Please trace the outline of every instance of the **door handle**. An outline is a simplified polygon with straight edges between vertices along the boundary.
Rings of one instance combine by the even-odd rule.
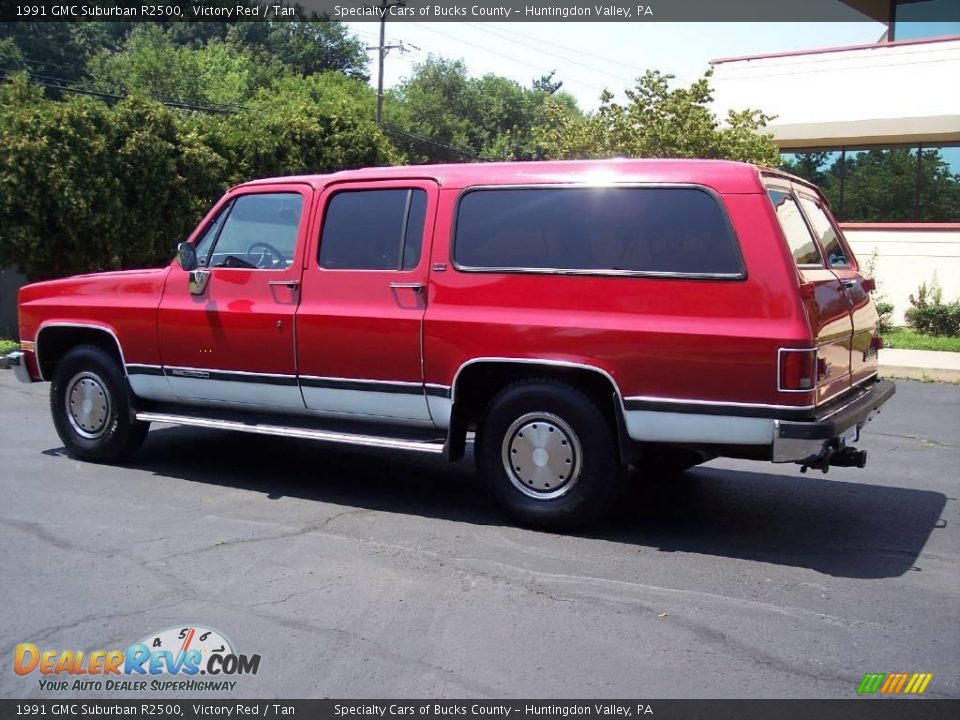
[[[423,291],[425,286],[424,283],[418,282],[391,282],[389,286],[393,289],[412,289],[414,292],[419,293]]]
[[[856,285],[858,281],[852,277],[848,279],[842,279],[841,284],[845,287],[852,287]]]
[[[271,280],[266,283],[270,286],[277,286],[288,287],[292,289],[298,289],[301,283],[297,280]]]

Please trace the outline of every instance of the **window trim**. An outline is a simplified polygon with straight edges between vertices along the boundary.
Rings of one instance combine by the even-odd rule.
[[[283,273],[298,269],[297,256],[302,244],[305,244],[305,233],[310,221],[311,201],[309,184],[293,183],[289,185],[284,184],[256,185],[239,186],[227,192],[215,206],[211,220],[203,225],[203,229],[193,235],[190,241],[195,248],[201,237],[222,212],[227,213],[208,254],[209,259],[232,212],[238,199],[246,196],[257,195],[294,194],[302,198],[301,214],[298,223],[293,260],[288,268],[247,268],[215,266],[200,266],[205,270],[220,272],[240,271],[247,272],[253,271]]]
[[[323,272],[350,272],[411,273],[416,272],[423,262],[425,241],[428,232],[433,230],[428,226],[431,221],[429,211],[431,198],[427,188],[417,185],[405,185],[400,184],[396,186],[360,185],[352,187],[347,183],[329,188],[330,192],[325,194],[321,201],[315,258],[317,269]],[[398,268],[332,268],[323,266],[321,258],[324,230],[331,202],[339,194],[353,192],[397,191],[402,190],[407,192],[403,215],[399,249]],[[416,264],[410,268],[404,268],[404,255],[406,248],[410,209],[413,203],[413,192],[418,190],[425,193],[424,218],[419,257]]]
[[[771,205],[774,215],[774,219],[786,242],[786,248],[792,259],[795,267],[799,270],[829,270],[828,260],[819,238],[806,215],[800,202],[800,197],[795,188],[790,184],[785,185],[766,183],[764,193]],[[778,192],[785,192],[795,203],[801,219],[820,257],[820,263],[798,263],[795,257],[784,227],[776,213],[776,207],[769,196],[771,190]]]
[[[821,249],[821,254],[826,268],[832,270],[849,270],[860,271],[854,255],[838,225],[829,211],[829,205],[825,204],[824,200],[812,193],[808,195],[802,192],[795,192],[799,208],[814,236],[815,241]],[[815,230],[813,222],[803,204],[804,199],[817,205],[824,215],[836,235],[837,240],[847,259],[847,265],[835,265],[831,262],[827,248]]]
[[[612,277],[630,277],[664,279],[731,281],[746,281],[748,274],[739,238],[720,195],[713,188],[697,183],[638,183],[634,182],[616,183],[560,183],[503,184],[488,184],[465,187],[457,195],[451,219],[449,253],[452,266],[457,272],[472,273],[522,274]],[[530,268],[514,266],[494,267],[463,265],[456,258],[456,240],[462,200],[472,192],[495,190],[541,190],[545,189],[680,189],[700,191],[709,195],[719,209],[725,228],[732,239],[740,271],[736,273],[688,273],[664,271],[558,268]]]

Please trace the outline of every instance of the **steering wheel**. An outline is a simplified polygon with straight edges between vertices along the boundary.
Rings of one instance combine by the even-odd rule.
[[[276,248],[267,242],[259,241],[250,245],[246,253],[246,259],[259,269],[281,267],[285,265],[285,259],[282,253]]]

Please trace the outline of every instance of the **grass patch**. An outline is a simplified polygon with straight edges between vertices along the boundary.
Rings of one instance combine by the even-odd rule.
[[[0,355],[6,354],[15,350],[19,350],[20,346],[19,341],[12,340],[4,338],[0,338]]]
[[[883,335],[884,347],[905,349],[960,352],[960,337],[946,337],[926,335],[921,334],[910,328],[895,328]]]

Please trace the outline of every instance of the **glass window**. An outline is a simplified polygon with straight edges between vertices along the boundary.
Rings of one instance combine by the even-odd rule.
[[[918,200],[918,212],[916,220],[920,222],[960,222],[960,147],[937,147],[929,148],[923,145],[920,156],[920,167],[917,174],[919,181],[917,190]]]
[[[960,34],[960,18],[955,0],[924,0],[920,3],[915,0],[896,0],[895,5],[893,36],[896,41],[920,38],[954,35]]]
[[[769,190],[768,194],[773,204],[779,221],[787,240],[788,245],[798,266],[823,266],[823,262],[820,252],[793,196],[789,192],[778,190]]]
[[[801,195],[800,202],[807,217],[814,230],[827,257],[828,264],[832,267],[846,268],[851,266],[846,251],[842,245],[837,231],[828,216],[820,201]]]
[[[239,196],[233,203],[209,259],[209,266],[214,267],[273,269],[284,269],[292,265],[301,214],[303,199],[299,193],[265,193]]]
[[[321,267],[328,269],[407,270],[414,268],[419,264],[423,239],[427,199],[425,191],[420,189],[348,190],[336,194],[328,201],[322,230],[319,260]]]
[[[196,254],[198,259],[198,264],[203,267],[207,266],[209,258],[210,251],[220,229],[229,211],[230,203],[228,202],[218,213],[216,217],[209,224],[195,245]]]
[[[455,261],[459,266],[476,269],[621,271],[741,277],[743,270],[737,242],[717,201],[709,193],[693,188],[534,188],[478,190],[466,193],[460,200],[457,215],[454,248]]]
[[[836,209],[840,207],[841,194],[840,189],[842,179],[841,174],[841,163],[842,153],[838,150],[816,150],[800,152],[789,152],[781,153],[781,168],[785,171],[805,179],[817,186]]]
[[[898,147],[854,150],[848,149],[845,154],[842,218],[845,222],[896,222],[913,221],[915,217],[917,166],[916,148]]]

